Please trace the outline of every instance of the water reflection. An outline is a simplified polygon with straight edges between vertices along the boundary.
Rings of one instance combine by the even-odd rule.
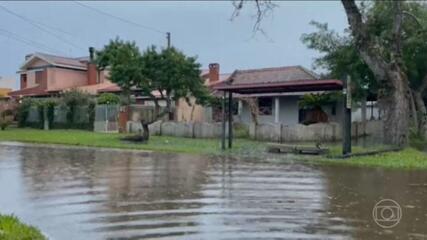
[[[143,238],[168,239],[174,238],[191,239],[257,239],[261,238],[310,239],[403,239],[422,237],[425,233],[427,207],[424,201],[427,195],[427,172],[389,171],[347,168],[323,168],[294,164],[288,164],[247,161],[233,159],[170,154],[104,151],[12,146],[0,146],[0,186],[4,194],[0,199],[0,212],[14,213],[28,222],[37,225],[53,239],[139,239]],[[386,231],[376,226],[371,217],[371,211],[376,201],[384,197],[396,199],[404,207],[402,223],[390,231]]]

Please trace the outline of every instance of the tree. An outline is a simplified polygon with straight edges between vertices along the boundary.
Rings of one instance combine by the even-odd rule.
[[[381,88],[378,94],[379,99],[383,102],[383,109],[385,110],[384,121],[384,125],[385,143],[401,146],[407,145],[409,134],[409,120],[411,105],[411,91],[409,81],[409,74],[405,71],[406,67],[403,51],[403,47],[408,37],[420,37],[407,35],[405,26],[407,22],[408,18],[404,18],[406,10],[410,10],[413,3],[404,3],[400,1],[386,2],[375,2],[373,7],[366,14],[359,8],[354,0],[342,0],[356,48],[363,61],[369,66]],[[375,16],[383,16],[383,18],[379,18]]]
[[[111,93],[102,93],[99,97],[98,95],[97,102],[99,104],[119,104],[121,101],[120,97],[118,95]]]
[[[326,105],[332,105],[336,103],[342,96],[341,94],[331,93],[322,93],[318,94],[305,94],[302,99],[298,103],[300,108],[307,110],[307,114],[303,124],[309,124],[321,122],[329,122],[328,115],[324,111],[322,107]]]
[[[365,99],[368,95],[377,93],[378,85],[372,72],[359,56],[352,41],[352,37],[348,35],[341,36],[334,31],[329,29],[327,23],[321,23],[313,21],[310,24],[316,27],[317,31],[312,33],[302,35],[301,38],[302,42],[309,48],[319,51],[323,55],[315,59],[314,64],[314,68],[321,68],[327,70],[328,72],[325,77],[341,79],[347,75],[350,75],[352,80],[352,96],[355,101]]]
[[[426,110],[423,99],[423,95],[427,86],[427,79],[424,79],[427,73],[426,68],[427,56],[425,53],[427,49],[426,39],[426,33],[421,26],[427,22],[427,9],[423,6],[417,3],[409,3],[402,6],[405,10],[406,15],[411,17],[404,22],[402,31],[404,35],[401,48],[403,63],[403,72],[408,75],[409,83],[409,87],[412,93],[409,97],[411,114],[414,128],[420,134],[424,135],[426,132]],[[358,53],[356,42],[351,35],[340,36],[333,31],[328,29],[326,24],[322,24],[315,22],[311,22],[319,31],[312,33],[302,35],[302,41],[310,48],[315,49],[324,54],[320,58],[316,59],[315,64],[319,67],[323,67],[329,70],[332,77],[339,77],[346,73],[350,74],[356,85],[357,90],[356,93],[363,93],[363,89],[367,89],[369,94],[377,92],[379,83],[369,67],[363,60]],[[389,45],[392,40],[391,26],[394,9],[390,4],[381,2],[367,8],[365,15],[370,16],[369,31],[382,38],[381,43],[383,47]]]
[[[210,99],[210,95],[200,75],[200,69],[201,65],[197,62],[195,57],[189,57],[185,55],[180,51],[173,47],[159,50],[152,46],[141,53],[135,42],[123,41],[117,38],[113,40],[100,51],[97,52],[97,64],[100,69],[108,68],[110,72],[110,80],[119,85],[129,96],[133,89],[140,91],[144,96],[148,96],[154,102],[155,108],[153,116],[149,119],[140,119],[143,129],[142,140],[149,140],[149,130],[148,125],[156,121],[168,113],[170,120],[173,116],[172,102],[185,98],[190,105],[190,100],[193,96],[198,104],[204,105],[208,103]],[[166,106],[162,112],[160,108],[159,100],[166,101]],[[161,95],[159,99],[155,94]]]
[[[12,109],[6,109],[1,111],[0,112],[0,128],[1,130],[5,130],[12,122],[13,116],[14,114]]]
[[[425,12],[425,7],[416,2],[388,1],[377,1],[367,6],[363,0],[359,7],[354,0],[341,0],[350,28],[351,41],[359,57],[372,73],[378,88],[378,96],[384,111],[384,137],[385,143],[404,147],[408,143],[410,110],[412,106],[423,112],[423,101],[415,101],[419,106],[411,103],[416,94],[411,94],[411,85],[409,80],[413,73],[414,68],[408,64],[408,58],[414,57],[403,52],[407,44],[416,42],[426,43],[425,18],[419,20],[414,13]],[[265,9],[271,8],[271,1],[257,1],[258,17],[257,25],[264,14]],[[421,79],[417,89],[425,93],[424,84],[427,79],[426,72],[421,73],[425,67],[416,68],[415,72]],[[422,58],[424,47],[417,47],[411,52]],[[241,0],[235,5],[237,10],[241,9],[246,1]],[[419,29],[415,35],[413,22],[423,23],[414,27]]]

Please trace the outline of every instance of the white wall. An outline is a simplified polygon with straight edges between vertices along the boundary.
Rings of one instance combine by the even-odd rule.
[[[367,120],[371,120],[371,116],[375,117],[374,118],[374,120],[378,120],[379,118],[379,110],[377,106],[376,102],[367,102],[366,115]],[[353,111],[352,112],[352,121],[361,121],[362,119],[361,108],[358,108]],[[371,107],[373,103],[373,114],[371,114]]]

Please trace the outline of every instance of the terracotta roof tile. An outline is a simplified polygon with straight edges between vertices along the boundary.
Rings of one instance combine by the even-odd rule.
[[[60,65],[72,66],[77,67],[85,68],[87,67],[85,63],[83,62],[82,58],[72,58],[60,56],[53,55],[42,53],[37,52],[36,55],[38,55],[53,63]]]
[[[263,68],[259,69],[237,70],[231,75],[230,80],[232,81],[232,85],[239,84],[251,84],[258,83],[256,84],[267,83],[277,83],[290,81],[301,80],[313,80],[318,79],[318,76],[310,71],[300,66],[287,66],[285,67]]]

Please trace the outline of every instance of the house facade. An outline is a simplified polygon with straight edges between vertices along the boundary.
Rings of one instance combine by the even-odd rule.
[[[91,48],[91,57],[72,58],[52,55],[43,53],[36,53],[27,55],[24,62],[17,73],[19,74],[19,80],[20,86],[19,90],[10,92],[9,96],[16,98],[25,97],[47,97],[72,89],[79,89],[96,95],[98,89],[107,87],[112,84],[106,79],[107,71],[98,71],[93,60],[93,49]]]
[[[341,89],[341,82],[338,80],[319,79],[319,76],[311,71],[301,66],[286,66],[284,67],[263,68],[259,69],[239,70],[234,71],[225,81],[214,87],[218,92],[224,89],[233,91],[233,97],[238,103],[234,105],[236,109],[233,109],[234,113],[234,121],[243,123],[249,126],[253,121],[251,107],[246,99],[250,98],[255,99],[258,110],[257,119],[258,123],[279,123],[289,125],[304,123],[307,119],[308,112],[300,107],[299,103],[305,94],[320,94],[330,90],[335,91]],[[337,102],[322,106],[323,111],[327,116],[327,122],[337,122],[341,121],[342,113],[342,102]]]

